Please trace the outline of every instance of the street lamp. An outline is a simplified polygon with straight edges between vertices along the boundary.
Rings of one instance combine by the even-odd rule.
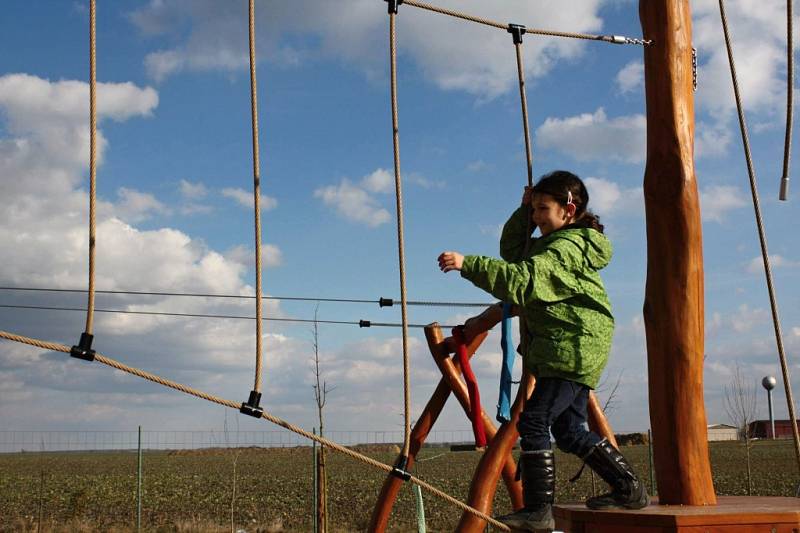
[[[770,376],[765,376],[762,380],[762,386],[767,390],[768,401],[769,415],[771,427],[771,438],[774,439],[775,437],[775,426],[773,409],[772,400],[772,389],[774,389],[777,383],[776,377]]]

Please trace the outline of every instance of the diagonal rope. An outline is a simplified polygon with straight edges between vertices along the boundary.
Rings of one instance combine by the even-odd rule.
[[[588,40],[595,40],[618,44],[650,45],[653,41],[614,35],[600,35],[537,29],[527,29],[525,33],[535,34],[545,36],[569,38]],[[485,18],[473,16],[459,11],[442,8],[425,3],[412,0],[404,0],[403,4],[415,7],[469,21],[493,27],[504,30],[508,30],[509,24],[505,24]]]
[[[110,367],[193,396],[233,409],[239,410],[240,404],[193,388],[125,364],[95,352],[95,360]],[[392,467],[334,442],[309,432],[267,412],[262,412],[261,417],[270,422],[286,429],[388,473],[394,472]],[[495,527],[504,531],[510,531],[508,527],[489,516],[469,506],[414,476],[410,476],[408,480],[433,494],[490,523]],[[70,347],[59,344],[14,334],[0,330],[0,337],[9,340],[57,352],[70,353]]]
[[[255,11],[254,0],[250,0],[248,13],[249,17],[249,49],[252,139],[253,158],[254,198],[255,261],[256,279],[256,357],[254,392],[261,392],[262,368],[262,276],[260,198],[260,170],[259,157],[257,91],[255,45]]]
[[[410,417],[409,365],[408,344],[407,307],[405,273],[402,188],[400,168],[398,104],[397,100],[396,27],[396,13],[389,13],[390,21],[390,51],[391,73],[391,107],[393,127],[394,166],[395,182],[399,262],[402,324],[404,392],[404,443],[402,451],[402,457],[408,457],[410,446],[410,434],[411,430]]]
[[[782,177],[780,186],[779,199],[785,201],[788,197],[788,189],[790,177],[789,172],[791,153],[793,118],[794,69],[793,66],[794,61],[793,40],[793,0],[787,0],[787,106],[785,136],[784,155]]]
[[[789,414],[793,431],[795,450],[798,467],[800,471],[800,436],[798,430],[788,366],[786,360],[776,297],[774,289],[765,233],[761,213],[755,173],[753,164],[743,106],[741,100],[732,47],[724,4],[724,0],[719,0],[719,6],[733,85],[750,184],[767,284],[775,334]]]
[[[96,216],[95,211],[96,195],[97,131],[96,82],[96,0],[90,0],[90,88],[90,159],[89,163],[90,169],[90,194],[89,217],[89,265],[88,298],[85,332],[91,336],[93,328],[95,293],[94,289],[95,281]]]

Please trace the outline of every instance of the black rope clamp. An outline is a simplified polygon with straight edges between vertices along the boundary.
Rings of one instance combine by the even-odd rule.
[[[511,33],[513,38],[513,42],[515,45],[522,44],[523,40],[522,36],[526,33],[526,28],[524,25],[516,24],[509,24],[507,29],[508,33]]]
[[[361,319],[360,321],[359,319],[359,326],[360,328],[371,327],[371,323],[369,320],[365,320]]]
[[[391,14],[397,14],[398,12],[399,5],[403,4],[403,0],[385,0],[388,4],[388,13]]]
[[[87,361],[94,361],[95,357],[95,352],[91,347],[93,339],[93,335],[83,332],[80,338],[79,344],[71,346],[70,356]]]
[[[412,475],[406,470],[408,462],[408,456],[401,455],[396,462],[390,474],[395,477],[404,481],[409,481]]]
[[[392,298],[385,298],[381,297],[380,299],[379,297],[379,307],[390,307],[394,305],[394,302]]]
[[[248,415],[257,418],[261,418],[264,410],[259,405],[262,394],[254,390],[251,391],[247,402],[242,402],[240,409],[240,413]]]

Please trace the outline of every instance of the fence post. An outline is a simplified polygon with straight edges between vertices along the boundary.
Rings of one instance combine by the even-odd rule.
[[[414,484],[413,489],[415,496],[416,501],[417,519],[417,525],[418,533],[426,533],[426,524],[424,506],[421,489],[419,485]]]
[[[137,532],[141,532],[141,518],[142,496],[142,430],[141,426],[138,426],[138,440],[137,463],[137,509],[136,526]]]
[[[648,429],[648,449],[649,471],[650,492],[651,496],[655,494],[654,476],[653,469],[653,454],[652,437],[652,433],[650,429]]]
[[[313,522],[313,533],[318,533],[318,515],[317,511],[318,501],[317,502],[318,494],[318,466],[317,445],[317,441],[312,441],[313,465],[313,494],[312,499],[313,503],[312,508]],[[313,434],[316,435],[316,429],[314,426],[313,430]]]

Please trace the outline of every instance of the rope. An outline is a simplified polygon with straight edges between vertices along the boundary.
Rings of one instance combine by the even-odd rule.
[[[166,316],[200,318],[239,319],[255,320],[256,317],[240,315],[200,314],[171,312],[139,311],[104,309],[94,309],[98,313],[126,314],[137,315]],[[387,323],[364,320],[356,321],[341,321],[316,319],[282,318],[266,317],[261,319],[265,321],[332,324],[355,325],[362,327],[403,327],[398,323]],[[85,312],[86,308],[81,308],[46,306],[38,306],[18,305],[0,304],[0,308],[38,310],[71,311]],[[426,328],[427,324],[408,324],[408,328]],[[443,325],[443,328],[452,327]]]
[[[776,339],[789,414],[793,430],[796,457],[799,471],[800,469],[800,442],[789,373],[783,342],[777,303],[773,283],[765,233],[761,213],[755,173],[752,160],[747,128],[739,90],[732,47],[723,0],[719,0],[720,11],[737,109],[748,172],[760,243],[769,296]]]
[[[256,66],[255,47],[255,12],[254,0],[249,0],[249,47],[250,69],[251,118],[252,130],[253,160],[254,195],[255,264],[256,276],[256,358],[254,392],[261,392],[262,357],[262,275],[261,242],[260,195],[260,175],[259,152]]]
[[[603,41],[618,44],[651,45],[652,41],[648,40],[612,35],[599,35],[536,29],[526,29],[526,33],[546,36]],[[458,11],[442,8],[425,3],[412,0],[404,0],[403,4],[481,24],[497,28],[503,30],[508,30],[509,25],[484,18],[472,16]]]
[[[402,457],[408,457],[410,446],[410,434],[411,430],[410,417],[409,365],[408,346],[407,309],[405,275],[402,189],[400,167],[399,138],[399,127],[397,93],[396,34],[396,17],[395,13],[389,13],[390,21],[390,51],[391,73],[391,107],[393,127],[394,167],[395,180],[399,262],[401,302],[403,354],[404,396],[404,443],[402,453]]]
[[[206,298],[243,299],[254,299],[257,297],[252,295],[211,294],[195,293],[161,292],[129,291],[115,290],[95,290],[96,294],[136,295],[159,296],[199,297]],[[382,298],[378,300],[311,297],[261,296],[263,300],[309,301],[314,302],[330,302],[380,304],[384,302],[384,307],[393,306],[393,299],[391,304],[386,304],[387,299]],[[407,305],[447,307],[487,307],[493,303],[457,302],[427,301],[406,301]],[[79,293],[86,293],[86,289],[65,289],[0,286],[0,290],[13,291]]]
[[[787,0],[787,105],[783,167],[782,177],[780,186],[779,199],[783,201],[787,200],[788,196],[790,157],[791,159],[791,146],[793,119],[794,68],[793,67],[794,60],[793,41],[793,0]]]
[[[95,360],[111,367],[147,380],[226,407],[239,410],[240,404],[161,377],[157,375],[129,366],[115,360],[96,353]],[[323,437],[318,436],[273,415],[265,411],[260,416],[266,420],[286,429],[388,473],[393,471],[392,467],[340,445]],[[414,476],[410,476],[409,481],[427,490],[433,494],[490,523],[495,527],[505,531],[510,531],[508,527],[485,514],[448,495]],[[61,344],[53,343],[14,334],[0,330],[0,338],[37,347],[48,350],[66,353],[70,353],[70,348]]]
[[[89,217],[89,266],[88,297],[85,333],[91,335],[93,330],[94,308],[95,293],[94,288],[95,280],[96,216],[95,212],[96,194],[96,172],[97,150],[96,136],[97,124],[96,116],[97,112],[96,103],[96,0],[90,0],[90,126],[90,194]]]

